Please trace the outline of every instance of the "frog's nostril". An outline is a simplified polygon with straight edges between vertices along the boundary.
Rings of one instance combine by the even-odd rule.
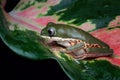
[[[43,31],[41,31],[40,33],[42,36],[43,32]]]
[[[42,31],[41,31],[40,35],[47,35],[46,32]]]
[[[43,35],[43,31],[42,30],[40,34]]]

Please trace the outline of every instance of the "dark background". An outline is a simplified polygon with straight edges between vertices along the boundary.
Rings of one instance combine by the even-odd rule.
[[[5,45],[1,39],[0,40],[0,80],[27,80],[31,79],[29,80],[49,80],[47,79],[52,80],[69,80],[69,79],[65,73],[63,71],[60,66],[57,62],[57,61],[51,59],[47,60],[42,60],[36,61],[28,59],[25,58],[18,55],[11,50]],[[7,0],[7,3],[5,7],[3,8],[7,11],[5,12],[10,12],[19,1],[20,0]]]
[[[7,80],[7,77],[10,80],[30,80],[28,79],[33,80],[48,80],[49,77],[49,80],[69,80],[69,79],[63,71],[57,62],[57,61],[51,59],[47,60],[42,60],[36,61],[28,59],[25,58],[17,55],[4,44],[0,38],[0,78],[1,78],[0,80]]]

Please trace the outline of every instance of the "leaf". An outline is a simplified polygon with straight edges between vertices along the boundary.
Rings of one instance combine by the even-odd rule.
[[[102,0],[98,1],[94,0],[90,1],[92,0],[77,0],[71,1],[73,0],[65,1],[67,0],[63,0],[60,2],[61,3],[54,6],[51,6],[49,11],[48,11],[47,15],[54,15],[54,14],[59,16],[60,14],[59,21],[69,21],[74,20],[71,22],[69,22],[75,24],[80,25],[87,21],[88,20],[89,20],[93,23],[91,24],[96,24],[96,29],[102,28],[108,25],[108,24],[111,20],[115,18],[116,15],[119,15],[120,11],[120,9],[119,5],[120,1],[118,0],[113,1],[111,0]],[[65,4],[66,3],[68,4]]]
[[[119,75],[120,69],[117,67],[113,66],[108,62],[105,60],[89,60],[91,61],[87,60],[89,61],[84,60],[82,61],[78,61],[72,60],[65,58],[65,60],[61,60],[61,59],[58,61],[62,66],[63,69],[67,74],[70,78],[72,80],[117,80],[117,79],[119,80],[120,78],[120,73]]]
[[[1,13],[0,18],[1,20],[0,21],[1,25],[0,23],[0,31],[2,40],[4,41],[7,46],[18,54],[28,58],[35,59],[46,59],[50,57],[52,57],[51,51],[41,43],[42,41],[41,37],[37,35],[37,33],[33,31],[27,30],[21,30],[17,29],[13,30],[14,31],[9,30],[9,25],[6,24],[8,24],[5,17],[4,16],[2,12],[2,9],[0,9],[0,15]]]
[[[12,12],[8,13],[6,13],[1,7],[0,12],[0,36],[1,38],[8,47],[15,52],[15,53],[28,58],[33,59],[39,60],[40,59],[47,59],[49,58],[54,59],[59,63],[61,67],[67,75],[71,80],[119,80],[120,78],[120,57],[119,59],[120,54],[119,50],[120,48],[118,43],[120,42],[119,39],[119,28],[112,29],[116,26],[120,22],[118,16],[120,11],[119,2],[118,0],[113,1],[111,0],[102,0],[98,1],[92,0],[53,0],[55,1],[47,0],[41,0],[37,1],[37,0],[33,1],[25,0],[21,0],[17,6],[16,6]],[[101,57],[96,59],[88,60],[77,60],[65,53],[63,53],[56,51],[51,51],[50,47],[43,43],[44,39],[40,37],[40,32],[42,28],[46,26],[48,22],[62,23],[72,25],[76,25],[81,28],[80,24],[81,25],[83,25],[83,29],[90,28],[89,31],[92,31],[91,34],[96,37],[100,39],[106,43],[110,45],[110,47],[115,50],[114,51],[115,56],[109,57]],[[111,26],[112,20],[114,21],[115,19],[116,23],[116,24]],[[111,29],[104,28],[102,27],[107,27],[105,26],[109,26],[108,28],[113,28]],[[90,22],[86,26],[82,24]],[[111,38],[114,37],[114,39]],[[2,0],[1,3],[3,2]],[[94,31],[91,30],[96,30]]]

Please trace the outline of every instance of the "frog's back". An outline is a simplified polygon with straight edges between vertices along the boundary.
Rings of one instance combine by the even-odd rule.
[[[94,37],[95,37],[88,33],[88,32],[86,32],[76,27],[73,27],[73,26],[68,26],[68,25],[58,24],[56,26],[58,28],[57,31],[59,35],[57,35],[57,36],[61,37],[61,36],[65,38],[75,38],[75,39],[80,39],[86,42],[93,44],[92,43],[97,43],[103,46],[110,47],[107,44],[103,42],[102,41]],[[60,36],[59,36],[60,35]]]

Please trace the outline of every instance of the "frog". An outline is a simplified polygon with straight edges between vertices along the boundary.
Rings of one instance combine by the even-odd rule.
[[[46,27],[41,30],[41,33],[40,33],[43,38],[50,39],[47,41],[56,42],[57,45],[62,47],[63,48],[64,48],[63,52],[62,49],[60,52],[66,53],[70,54],[73,58],[78,59],[85,59],[94,58],[110,56],[113,54],[113,49],[110,48],[110,46],[101,40],[95,37],[89,33],[77,27],[68,25],[66,24],[62,24],[58,23],[58,24],[51,22],[49,22]]]

